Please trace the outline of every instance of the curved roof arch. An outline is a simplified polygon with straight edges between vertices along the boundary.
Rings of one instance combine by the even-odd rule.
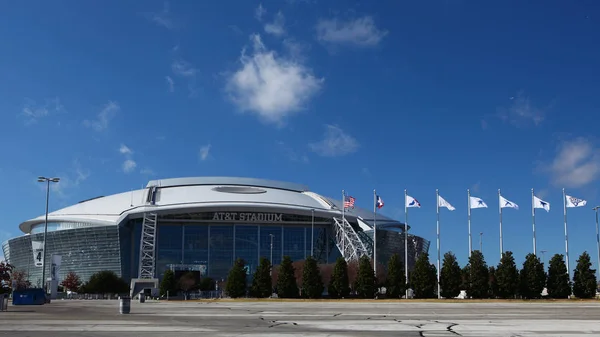
[[[308,187],[303,185],[262,179],[234,177],[192,177],[155,180],[148,182],[147,187],[158,186],[155,205],[148,205],[146,201],[148,188],[115,194],[103,197],[93,198],[49,213],[48,222],[78,222],[102,225],[117,225],[129,217],[140,217],[144,213],[149,211],[162,212],[179,212],[190,209],[254,208],[286,211],[298,213],[316,211],[320,213],[327,213],[338,217],[341,213],[341,200],[324,197],[308,190]],[[358,207],[346,212],[348,218],[360,218],[372,226],[373,212]],[[28,220],[18,226],[23,233],[30,233],[32,225],[44,223],[45,215]],[[377,224],[398,224],[398,221],[377,214]]]

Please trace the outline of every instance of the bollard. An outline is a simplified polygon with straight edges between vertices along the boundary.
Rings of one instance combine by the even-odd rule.
[[[119,308],[120,314],[128,314],[130,313],[131,303],[131,298],[127,296],[123,296],[120,300],[120,306]]]
[[[0,307],[0,311],[7,311],[8,307],[8,303],[9,299],[7,294],[3,294],[1,295],[0,296],[0,301],[1,299]]]
[[[139,303],[145,303],[145,295],[144,293],[140,293],[139,296]]]

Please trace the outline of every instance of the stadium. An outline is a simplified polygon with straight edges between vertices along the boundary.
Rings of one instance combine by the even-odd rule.
[[[48,214],[48,225],[45,266],[47,275],[51,275],[50,270],[52,255],[60,255],[62,262],[55,279],[62,280],[68,272],[74,271],[85,281],[97,271],[110,270],[132,284],[132,294],[148,288],[155,288],[167,269],[182,271],[199,271],[201,275],[224,280],[235,259],[240,257],[246,261],[248,274],[252,276],[261,256],[270,259],[273,265],[279,264],[284,256],[290,256],[292,260],[302,260],[311,254],[321,263],[332,263],[342,255],[348,262],[364,255],[373,256],[373,224],[377,222],[377,263],[385,263],[394,252],[404,256],[404,224],[369,210],[352,207],[344,210],[342,200],[322,196],[299,184],[250,178],[228,177],[192,177],[149,181],[146,188],[86,200]],[[34,253],[44,240],[45,214],[18,225],[24,235],[5,241],[2,245],[5,259],[17,269],[26,272],[34,286],[41,286],[42,270],[40,256]],[[408,234],[408,264],[411,269],[417,257],[429,249],[429,240]]]

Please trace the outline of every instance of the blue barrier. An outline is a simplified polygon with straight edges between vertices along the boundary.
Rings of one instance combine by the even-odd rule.
[[[46,300],[46,296],[44,290],[40,288],[30,288],[32,289],[16,290],[13,293],[13,305],[41,305],[45,304]]]

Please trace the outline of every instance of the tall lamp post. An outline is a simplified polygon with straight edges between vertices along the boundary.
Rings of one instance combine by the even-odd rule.
[[[482,247],[483,243],[482,239],[483,235],[483,232],[478,233],[480,234],[479,244],[480,248],[480,251],[483,255]]]
[[[270,275],[272,275],[273,263],[273,239],[274,235],[273,234],[269,234],[270,238],[270,260],[271,268]]]
[[[38,182],[47,183],[46,190],[46,198],[45,217],[44,234],[43,238],[42,267],[42,279],[44,292],[47,293],[47,289],[45,277],[46,263],[46,249],[47,243],[46,236],[47,238],[48,220],[49,196],[50,186],[50,182],[57,183],[60,181],[60,178],[55,177],[51,178],[40,176],[38,178]]]
[[[596,235],[597,247],[597,262],[600,266],[600,239],[599,224],[599,220],[598,211],[600,208],[600,206],[597,206],[592,209],[595,211]],[[599,276],[600,274],[600,268],[599,266],[598,270]]]

